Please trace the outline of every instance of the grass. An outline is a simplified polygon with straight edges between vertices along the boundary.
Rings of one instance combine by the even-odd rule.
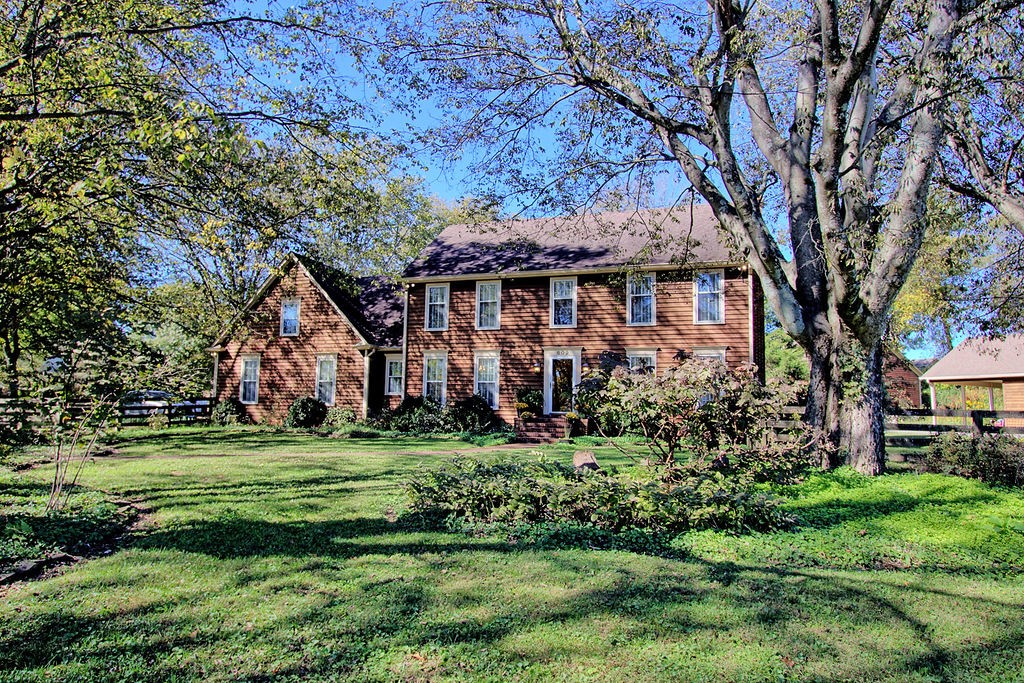
[[[683,559],[584,548],[524,549],[495,538],[421,531],[390,521],[403,503],[399,483],[424,465],[475,447],[463,442],[431,439],[334,439],[273,431],[177,429],[161,433],[127,432],[84,472],[85,484],[148,509],[144,526],[116,553],[75,566],[57,577],[16,586],[0,601],[0,680],[215,681],[326,680],[383,681],[998,681],[1024,681],[1024,581],[1021,576],[1024,536],[1004,521],[1024,516],[1024,495],[947,477],[900,474],[869,481],[849,472],[818,476],[781,492],[804,524],[792,533],[738,537],[705,532],[676,539]],[[615,450],[589,444],[603,464],[623,464]],[[543,447],[548,456],[569,460],[576,445]],[[17,475],[23,485],[46,481],[43,467]]]

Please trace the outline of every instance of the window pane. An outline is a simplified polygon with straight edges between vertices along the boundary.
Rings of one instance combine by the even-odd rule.
[[[649,295],[652,291],[652,283],[653,277],[650,275],[642,275],[640,276],[634,276],[630,278],[631,291],[630,293],[634,295]]]
[[[648,323],[653,322],[653,313],[652,298],[649,296],[631,296],[630,321],[635,324],[638,323]]]
[[[717,273],[703,273],[699,274],[697,280],[699,292],[718,292],[721,288],[721,274],[716,272]]]
[[[403,368],[400,360],[389,360],[387,363],[387,372],[386,393],[390,395],[400,395],[402,390]]]
[[[570,325],[574,324],[573,315],[573,309],[572,300],[565,300],[563,299],[554,301],[553,322],[554,325]]]
[[[570,298],[574,297],[575,281],[571,280],[556,280],[555,279],[553,289],[555,299]]]
[[[282,318],[281,333],[287,335],[297,334],[299,325],[298,316],[299,305],[297,301],[287,301],[282,303]]]
[[[479,302],[479,309],[478,328],[490,328],[497,327],[497,302]]]
[[[721,295],[717,293],[700,293],[698,296],[698,321],[705,322],[716,322],[721,320]]]

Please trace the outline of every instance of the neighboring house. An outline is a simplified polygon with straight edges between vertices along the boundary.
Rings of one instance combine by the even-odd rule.
[[[329,406],[347,407],[364,417],[387,405],[396,405],[402,395],[402,332],[404,297],[399,285],[375,278],[353,278],[305,257],[288,256],[210,349],[214,356],[213,393],[218,400],[238,398],[252,420],[280,423],[296,398],[314,395]]]
[[[405,353],[406,395],[429,395],[443,403],[481,394],[505,421],[513,422],[518,390],[542,390],[544,413],[557,415],[572,410],[572,391],[587,368],[615,356],[635,367],[648,367],[660,373],[686,354],[718,357],[733,367],[750,362],[764,368],[764,313],[760,284],[744,262],[721,243],[716,219],[708,206],[644,212],[599,214],[580,218],[520,220],[447,227],[403,273],[408,299]]]
[[[989,409],[994,409],[993,394],[995,388],[1001,388],[1003,393],[1003,409],[1007,411],[1024,411],[1024,335],[1016,334],[1000,339],[975,338],[963,341],[921,375],[921,380],[928,383],[930,389],[934,384],[947,384],[960,386],[962,391],[965,386],[978,386],[989,388]],[[1007,426],[1021,426],[1024,420],[1006,420]],[[929,391],[930,395],[934,397],[934,391]]]
[[[918,408],[922,407],[921,373],[916,366],[899,353],[895,351],[887,351],[883,360],[883,377],[890,402],[902,408]]]

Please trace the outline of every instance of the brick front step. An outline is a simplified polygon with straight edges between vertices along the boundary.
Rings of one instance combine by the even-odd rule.
[[[525,420],[517,419],[514,426],[517,441],[524,443],[549,443],[554,442],[565,437],[565,423],[563,417],[544,417]]]

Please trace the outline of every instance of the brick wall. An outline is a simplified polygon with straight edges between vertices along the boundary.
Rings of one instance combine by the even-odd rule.
[[[660,371],[674,364],[678,351],[690,352],[696,347],[727,347],[727,362],[733,366],[751,361],[750,284],[746,274],[736,269],[727,269],[725,283],[725,323],[710,325],[694,325],[693,282],[687,277],[671,277],[659,271],[656,279],[656,326],[627,326],[624,280],[605,276],[578,276],[576,328],[550,328],[550,278],[524,277],[502,279],[500,331],[475,330],[476,281],[450,282],[448,330],[444,331],[425,331],[425,284],[413,284],[409,290],[406,394],[422,395],[424,351],[441,349],[448,352],[447,398],[450,402],[474,394],[474,351],[499,350],[499,415],[510,423],[515,417],[516,388],[542,389],[544,372],[533,372],[534,364],[542,364],[544,347],[583,348],[581,364],[595,366],[603,352],[623,354],[627,348],[657,348],[657,366]],[[754,321],[755,339],[760,330],[760,349],[754,352],[763,355],[763,317]]]
[[[283,421],[292,402],[298,397],[315,395],[316,361],[317,354],[337,354],[335,406],[352,408],[360,416],[363,408],[364,362],[361,353],[353,348],[361,340],[327,299],[297,266],[290,269],[251,313],[250,319],[218,355],[218,378],[216,394],[219,400],[239,397],[242,355],[260,354],[259,396],[257,404],[246,406],[251,420],[276,424]],[[298,336],[286,337],[279,334],[282,298],[300,298],[300,323]],[[379,386],[384,380],[377,378]]]

